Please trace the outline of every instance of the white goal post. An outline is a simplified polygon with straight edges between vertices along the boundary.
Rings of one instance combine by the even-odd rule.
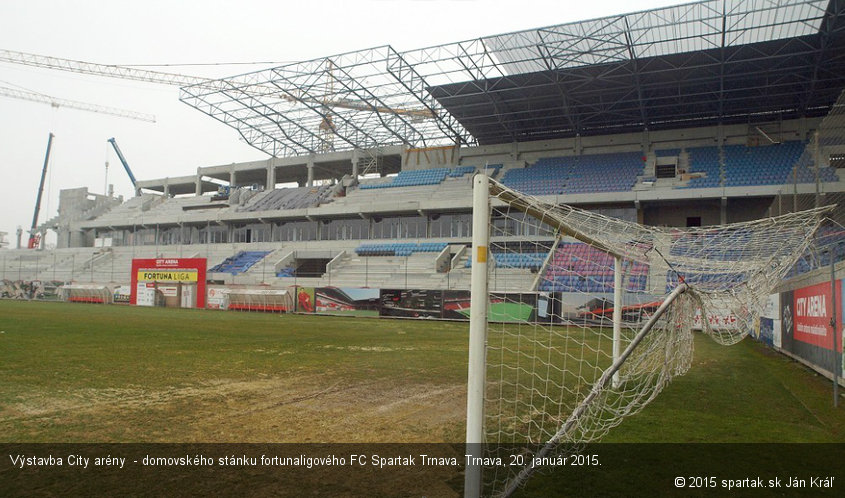
[[[600,439],[614,426],[646,406],[673,378],[686,372],[692,359],[692,329],[697,325],[719,343],[732,344],[743,338],[764,307],[767,296],[800,257],[829,209],[820,208],[763,220],[722,226],[680,229],[649,227],[564,205],[554,205],[515,191],[479,173],[473,180],[473,233],[466,441],[466,455],[488,458],[467,461],[464,496],[509,496],[535,471],[543,471],[543,460]],[[470,464],[506,458],[516,450],[523,457],[524,467]],[[733,327],[714,326],[708,316],[731,315]]]

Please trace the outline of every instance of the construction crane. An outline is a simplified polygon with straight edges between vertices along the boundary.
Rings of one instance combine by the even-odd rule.
[[[49,69],[100,76],[177,86],[187,86],[199,84],[210,84],[213,80],[205,78],[156,71],[142,70],[120,66],[99,64],[21,52],[0,49],[0,62],[5,62]]]
[[[219,80],[173,73],[137,69],[124,66],[100,64],[0,49],[0,62],[4,62],[91,75],[131,80],[182,87],[196,85],[216,91],[231,89],[229,85]],[[345,99],[326,101],[319,101],[318,104],[354,110],[385,113],[412,117],[418,119],[435,119],[435,113],[426,108],[391,108]],[[255,97],[265,97],[270,96],[289,101],[309,102],[307,98],[293,97],[279,92],[279,88],[269,85],[253,85],[246,89],[238,89]]]
[[[37,231],[37,222],[40,210],[41,203],[46,176],[54,134],[51,132],[48,137],[48,141],[41,176],[34,212],[27,248],[32,249],[36,249],[40,246],[41,238],[40,234]]]
[[[321,100],[299,96],[294,96],[283,94],[278,96],[290,102],[312,103],[316,105],[347,109],[353,110],[374,112],[404,116],[409,116],[415,121],[426,119],[434,119],[436,116],[432,110],[425,108],[390,108],[382,106],[376,106],[365,102],[349,100],[350,99]]]
[[[243,87],[226,80],[214,79],[114,65],[108,65],[0,49],[0,63],[5,62],[55,70],[182,87],[195,86],[213,92],[236,92],[259,100],[268,98],[282,100],[295,104],[301,104],[321,115],[322,119],[315,133],[321,144],[319,151],[324,153],[333,149],[334,138],[338,133],[333,117],[344,118],[333,113],[333,108],[380,114],[390,114],[404,121],[419,122],[438,118],[436,112],[426,105],[419,107],[394,107],[374,104],[365,100],[359,101],[334,97],[331,90],[323,97],[306,96],[294,89],[281,89],[271,84],[253,84]],[[333,61],[327,60],[329,67],[329,85],[333,86]]]
[[[107,140],[113,147],[118,157],[129,177],[132,183],[133,187],[137,190],[137,184],[136,179],[129,166],[125,158],[117,144],[115,139],[113,137]]]
[[[19,99],[41,103],[48,104],[55,108],[64,107],[79,110],[105,114],[132,119],[155,123],[155,116],[150,114],[98,105],[71,100],[55,98],[47,95],[27,90],[8,87],[4,86],[0,86],[0,96]]]

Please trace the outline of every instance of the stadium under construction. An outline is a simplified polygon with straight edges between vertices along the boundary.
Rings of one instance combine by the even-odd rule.
[[[845,0],[703,1],[402,51],[388,45],[298,62],[221,79],[206,79],[0,50],[0,62],[180,86],[180,101],[227,126],[267,159],[199,167],[180,176],[137,180],[114,139],[109,140],[136,189],[129,200],[80,188],[61,190],[57,214],[37,224],[53,134],[49,137],[29,243],[0,251],[0,294],[7,298],[256,312],[469,320],[467,348],[453,348],[451,367],[466,357],[466,400],[464,496],[511,496],[554,456],[591,457],[579,452],[646,407],[672,380],[691,369],[696,329],[723,345],[735,345],[749,335],[833,380],[834,406],[838,406],[841,381],[845,272]],[[268,410],[312,399],[327,414],[321,396],[348,382],[342,368],[333,373],[343,380],[328,386],[328,351],[354,351],[355,372],[366,377],[372,397],[341,387],[338,396],[362,398],[371,412],[391,413],[375,366],[357,352],[396,352],[385,364],[402,364],[417,348],[399,322],[337,320],[340,335],[317,347],[317,327],[272,335],[269,361],[285,385],[268,384],[285,399]],[[454,327],[463,342],[464,327],[430,321],[431,349],[420,349],[420,371],[432,370],[430,359],[443,353],[439,326]],[[190,314],[184,311],[63,305],[65,310],[110,310],[121,315]],[[281,319],[220,313],[214,316],[240,323],[225,333],[243,339],[240,322],[313,320],[289,315]],[[385,347],[361,329],[388,322],[403,346]],[[219,355],[209,362],[190,352],[194,365],[228,363],[231,350],[216,344]],[[240,358],[225,372],[267,377]],[[277,345],[293,336],[307,341],[307,356]],[[298,377],[303,356],[315,358],[316,380]],[[391,377],[405,399],[415,373]],[[795,394],[780,377],[776,395],[795,405]],[[237,395],[214,391],[214,412]],[[759,395],[754,388],[737,390],[736,404]],[[428,385],[421,405],[435,413],[434,397]],[[415,420],[422,409],[403,414],[400,424]],[[366,343],[339,347],[340,336]],[[56,247],[44,248],[47,232],[55,234]],[[772,412],[755,410],[752,425]],[[293,438],[324,441],[297,431]],[[216,387],[215,378],[191,380]],[[347,414],[347,403],[330,410]],[[824,424],[801,400],[802,409]]]
[[[292,286],[456,290],[470,288],[471,176],[481,171],[509,187],[551,203],[563,203],[646,225],[683,227],[725,224],[774,216],[803,208],[835,203],[845,190],[845,139],[842,128],[845,81],[845,6],[840,0],[736,2],[707,1],[492,36],[401,52],[385,45],[216,80],[182,80],[180,100],[237,131],[250,145],[267,153],[267,160],[201,167],[182,176],[136,181],[137,196],[127,199],[89,192],[86,187],[61,191],[58,212],[35,228],[37,233],[56,232],[56,249],[11,249],[0,252],[6,295],[23,295],[17,281],[105,285],[111,294],[131,283],[133,258],[206,258],[210,293],[220,286],[262,290]],[[491,281],[492,290],[566,291],[568,286],[545,273],[548,257],[526,250],[521,257],[500,258],[494,270],[507,277]],[[507,232],[515,244],[555,236],[538,223]],[[844,258],[840,224],[824,231],[825,249],[833,246],[837,260]],[[667,275],[644,274],[642,288],[665,289]],[[821,265],[825,256],[819,252],[803,259],[802,272]],[[579,249],[558,247],[561,258]]]

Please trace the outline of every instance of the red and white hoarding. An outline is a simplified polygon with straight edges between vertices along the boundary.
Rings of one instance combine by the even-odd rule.
[[[826,282],[793,290],[794,340],[832,350],[834,336],[831,321],[833,309],[833,302],[830,282]],[[841,280],[836,281],[837,304],[842,302]],[[838,351],[842,351],[842,345],[840,340]],[[841,334],[841,317],[838,318]]]

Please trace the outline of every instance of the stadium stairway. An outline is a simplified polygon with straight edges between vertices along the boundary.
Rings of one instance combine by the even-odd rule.
[[[364,211],[372,209],[380,204],[388,203],[394,206],[398,203],[406,204],[413,203],[451,201],[455,199],[471,195],[471,175],[465,175],[457,177],[448,177],[441,182],[436,184],[394,187],[384,192],[376,192],[370,189],[355,188],[348,191],[345,197],[335,198],[332,206],[337,207],[341,206],[350,210]]]
[[[312,187],[282,188],[258,193],[237,209],[239,211],[271,211],[289,209],[300,209],[314,207],[327,202],[331,202],[330,196],[333,188],[330,184]]]
[[[112,282],[118,279],[112,277],[112,267],[115,255],[112,248],[73,248],[38,251],[28,250],[16,250],[4,251],[0,264],[0,279],[13,280],[30,280],[92,282]],[[114,265],[115,273],[122,270],[119,265]],[[126,268],[122,274],[128,275],[130,269]]]
[[[119,223],[129,219],[135,219],[142,220],[145,213],[167,199],[164,196],[151,194],[142,194],[142,195],[130,198],[125,202],[113,208],[107,212],[97,217],[97,222],[108,223]]]
[[[277,244],[276,247],[266,249],[266,255],[260,261],[253,265],[240,275],[242,277],[249,277],[246,279],[242,278],[238,279],[239,284],[249,282],[254,283],[267,282],[275,277],[275,263],[291,250],[284,247],[278,248]]]
[[[443,278],[443,274],[437,273],[435,267],[436,253],[414,253],[408,256],[359,256],[353,252],[348,252],[341,259],[338,265],[324,276],[323,280],[326,284],[334,286],[366,287],[375,288],[403,288],[436,289]]]
[[[509,292],[523,291],[531,289],[537,277],[536,264],[511,264],[506,262],[502,265],[493,264],[489,274],[488,285],[490,291]],[[470,257],[471,251],[466,251],[462,257],[455,264],[450,272],[441,278],[440,287],[446,289],[469,290],[471,286],[471,264]],[[508,256],[499,256],[505,259],[515,258],[521,261],[532,261],[535,257],[517,254]]]

